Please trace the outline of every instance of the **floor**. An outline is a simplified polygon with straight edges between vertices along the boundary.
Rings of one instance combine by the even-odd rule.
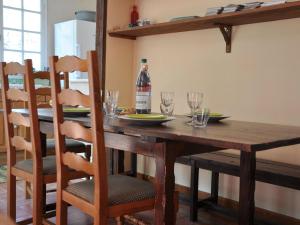
[[[209,212],[205,210],[199,210],[199,223],[193,223],[189,221],[189,208],[185,205],[181,204],[177,217],[177,225],[192,225],[196,224],[201,225],[235,225],[237,224],[234,219],[225,216],[211,211]],[[24,188],[23,182],[19,180],[17,187],[17,216],[18,220],[28,218],[31,214],[31,201],[25,200],[23,186]],[[78,210],[70,206],[69,211],[68,221],[69,225],[92,225],[92,219],[82,213]],[[6,184],[2,183],[0,186],[0,213],[5,215],[6,211]],[[135,217],[140,219],[147,224],[153,224],[153,219],[154,215],[152,211],[145,212],[135,215]],[[49,194],[48,199],[51,202],[55,201],[55,194]],[[114,221],[110,221],[110,225],[115,224]],[[0,222],[0,225],[5,225]]]

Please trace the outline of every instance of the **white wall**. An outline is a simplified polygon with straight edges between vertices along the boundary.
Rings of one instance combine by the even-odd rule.
[[[48,55],[53,55],[54,53],[54,24],[60,22],[73,19],[75,18],[75,12],[79,10],[87,10],[96,11],[96,0],[48,0],[47,3],[47,18],[48,30],[47,28],[48,34],[47,32],[48,40]]]
[[[132,102],[132,76],[133,54],[133,42],[126,40],[111,38],[107,35],[107,59],[106,70],[107,74],[106,85],[107,89],[120,90],[120,99],[119,104],[123,106],[131,106]],[[96,0],[48,0],[48,55],[54,55],[54,24],[66,20],[74,19],[74,13],[79,10],[87,10],[96,11]],[[133,4],[133,0],[108,0],[108,27],[112,28],[113,27],[129,23],[130,8]],[[78,83],[73,83],[73,87],[78,87],[82,90],[87,87],[86,83],[76,82]]]

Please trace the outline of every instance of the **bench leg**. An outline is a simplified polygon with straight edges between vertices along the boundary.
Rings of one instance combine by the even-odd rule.
[[[190,220],[196,222],[198,218],[198,191],[199,173],[199,168],[196,167],[196,162],[194,161],[192,161],[191,166],[191,182],[190,186],[191,190],[190,195]]]
[[[211,184],[211,200],[214,204],[218,204],[218,199],[219,183],[219,173],[217,172],[212,171]]]

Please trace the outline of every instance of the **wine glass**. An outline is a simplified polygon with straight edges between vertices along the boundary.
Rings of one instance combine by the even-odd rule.
[[[161,92],[161,102],[160,106],[161,112],[162,114],[168,116],[172,116],[174,111],[174,99],[175,93],[173,92]]]
[[[201,107],[203,100],[203,93],[199,92],[188,92],[187,95],[187,101],[189,106],[191,110],[192,120],[189,124],[189,125],[194,126],[196,125],[197,117],[197,112]]]

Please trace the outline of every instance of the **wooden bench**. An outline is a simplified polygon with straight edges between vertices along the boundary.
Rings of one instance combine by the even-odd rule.
[[[240,157],[237,155],[221,152],[215,152],[213,153],[209,153],[187,157],[178,158],[177,162],[182,164],[191,165],[191,186],[190,219],[193,221],[197,221],[197,214],[198,208],[203,206],[207,203],[218,205],[219,176],[220,173],[236,176],[240,176]],[[267,160],[257,159],[256,169],[256,173],[255,177],[257,181],[294,189],[300,190],[300,166]],[[211,195],[209,199],[198,201],[198,184],[199,168],[203,169],[212,171],[211,188]]]

